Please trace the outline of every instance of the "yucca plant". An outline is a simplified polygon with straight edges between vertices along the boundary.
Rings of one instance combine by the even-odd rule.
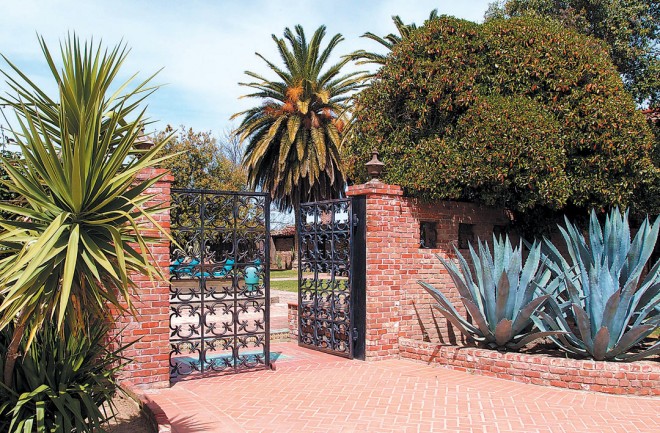
[[[53,322],[46,324],[36,337],[30,349],[16,363],[12,383],[7,387],[0,384],[0,431],[14,433],[35,432],[72,433],[103,431],[103,425],[114,413],[112,399],[118,389],[116,374],[127,361],[119,354],[126,348],[119,345],[112,349],[108,349],[109,342],[107,337],[110,327],[107,322],[92,320],[84,332],[67,332],[67,338],[62,338]],[[6,351],[12,334],[11,326],[0,331],[0,351]],[[0,357],[0,367],[4,363]]]
[[[582,356],[589,356],[596,360],[623,360],[632,361],[660,352],[660,341],[645,350],[632,350],[657,329],[660,323],[660,261],[645,273],[646,266],[657,242],[660,220],[651,223],[646,218],[632,240],[627,211],[623,214],[616,208],[608,215],[602,228],[593,210],[591,214],[587,240],[578,227],[566,220],[566,228],[559,227],[568,251],[568,259],[564,258],[553,244],[546,240],[548,255],[555,264],[561,288],[556,299],[549,303],[547,311],[542,314],[538,325],[547,329],[558,327],[567,333],[551,337],[564,351]]]
[[[133,79],[118,84],[115,80],[128,52],[124,44],[107,51],[92,43],[83,43],[73,34],[61,46],[61,69],[56,65],[44,40],[39,38],[42,50],[58,89],[57,97],[49,96],[8,60],[9,71],[2,70],[14,94],[1,99],[13,108],[17,115],[15,137],[23,158],[11,163],[1,160],[10,178],[4,186],[26,199],[22,207],[0,202],[0,210],[17,216],[0,221],[0,321],[0,330],[12,325],[14,331],[6,353],[4,384],[11,384],[13,366],[22,346],[26,351],[44,324],[52,321],[60,333],[66,327],[73,333],[85,331],[87,324],[83,318],[83,312],[94,318],[107,318],[110,305],[118,312],[131,310],[134,285],[129,276],[131,271],[157,277],[161,275],[149,253],[148,238],[141,234],[142,225],[149,222],[160,228],[152,216],[161,207],[144,207],[151,197],[145,193],[158,179],[136,182],[137,174],[158,162],[155,156],[165,142],[141,153],[133,147],[143,125],[144,111],[138,110],[139,103],[155,89],[147,87],[148,79],[127,90]]]
[[[468,262],[456,247],[455,250],[460,267],[452,261],[436,255],[450,274],[471,321],[461,315],[443,293],[426,282],[418,281],[438,303],[435,307],[462,333],[491,348],[504,349],[518,349],[536,339],[555,334],[557,330],[539,331],[534,328],[532,318],[550,297],[544,290],[552,291],[556,284],[552,278],[550,270],[545,267],[542,261],[541,244],[536,242],[531,246],[527,259],[523,262],[522,243],[513,248],[508,236],[502,239],[493,236],[493,254],[486,243],[478,240],[478,252],[470,244],[469,249],[474,269],[474,274]]]

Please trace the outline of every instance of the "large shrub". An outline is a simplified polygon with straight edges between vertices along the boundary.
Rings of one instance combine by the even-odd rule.
[[[366,181],[364,166],[373,148],[380,150],[380,158],[386,165],[385,181],[402,185],[412,195],[429,199],[474,200],[511,208],[520,221],[540,210],[556,213],[585,214],[589,208],[636,203],[635,190],[649,181],[654,170],[649,154],[652,144],[652,135],[617,73],[601,42],[565,29],[558,24],[530,18],[491,21],[483,25],[444,16],[427,23],[396,45],[370,87],[360,94],[353,139],[345,148],[347,173],[354,182]]]

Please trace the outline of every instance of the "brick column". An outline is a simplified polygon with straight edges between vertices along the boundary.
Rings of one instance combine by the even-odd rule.
[[[349,186],[347,196],[364,196],[366,200],[366,324],[365,360],[378,360],[399,357],[399,343],[401,284],[401,262],[397,258],[399,239],[404,234],[398,229],[398,220],[401,216],[401,204],[404,192],[400,186],[384,184],[375,180],[365,184]]]
[[[118,319],[117,328],[123,331],[120,337],[122,344],[136,341],[123,355],[133,360],[123,371],[122,378],[140,387],[169,387],[169,273],[169,239],[150,224],[142,234],[156,237],[158,240],[150,245],[151,254],[164,275],[164,281],[150,281],[147,276],[136,274],[128,276],[138,285],[138,292],[133,300],[137,313],[135,317],[127,315]],[[166,175],[147,190],[147,194],[155,196],[143,206],[163,205],[167,208],[170,204],[170,190],[173,179],[172,175]],[[169,208],[155,215],[154,219],[166,230],[170,230],[170,217]],[[136,181],[142,181],[153,178],[163,173],[164,169],[151,168],[141,172]]]

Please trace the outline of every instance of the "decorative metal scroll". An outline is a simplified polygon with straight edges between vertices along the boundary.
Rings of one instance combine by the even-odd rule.
[[[350,198],[329,201],[301,204],[299,230],[299,344],[349,358],[353,358],[353,328],[351,322],[351,259],[353,218]]]
[[[251,369],[270,366],[269,337],[269,200],[265,194],[220,192],[203,190],[184,190],[172,189],[171,231],[174,241],[170,249],[170,376],[172,380],[194,374]]]

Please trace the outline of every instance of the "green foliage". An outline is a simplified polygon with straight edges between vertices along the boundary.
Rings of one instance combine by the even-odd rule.
[[[209,132],[196,132],[182,125],[179,131],[160,151],[159,156],[163,156],[176,154],[178,156],[163,161],[160,166],[171,171],[174,178],[173,188],[188,188],[230,191],[237,191],[246,190],[247,186],[246,172],[240,161],[232,160],[215,137]],[[175,132],[170,125],[156,135],[157,141],[161,141]]]
[[[113,350],[106,349],[111,342],[106,339],[110,328],[107,322],[96,321],[83,332],[66,332],[67,337],[63,339],[52,321],[37,336],[30,349],[15,365],[14,379],[9,387],[0,386],[0,431],[13,433],[46,432],[68,433],[74,432],[103,432],[102,425],[112,414],[113,409],[109,405],[110,415],[102,405],[111,401],[118,388],[115,375],[125,362],[119,354],[124,347]],[[0,353],[6,353],[12,333],[12,326],[0,330]],[[0,369],[5,367],[0,356]],[[25,341],[21,349],[26,353]]]
[[[660,341],[643,351],[630,351],[644,339],[658,329],[660,322],[660,260],[646,273],[646,266],[657,242],[660,220],[652,224],[646,218],[632,241],[627,212],[623,215],[616,208],[609,213],[602,228],[593,210],[586,240],[579,228],[566,220],[566,228],[560,228],[568,250],[568,259],[564,258],[553,244],[546,241],[549,256],[555,264],[555,270],[560,276],[560,290],[555,301],[548,304],[550,308],[540,316],[542,320],[535,320],[542,330],[561,329],[567,333],[551,337],[562,349],[574,354],[591,357],[597,360],[636,360],[660,352]]]
[[[339,34],[334,35],[326,47],[322,49],[322,41],[325,35],[325,26],[319,27],[308,43],[301,26],[295,26],[295,33],[286,28],[282,39],[272,35],[284,64],[282,69],[258,54],[276,76],[277,80],[270,80],[254,72],[246,71],[246,75],[258,81],[240,84],[256,91],[245,96],[259,100],[258,106],[232,116],[243,118],[236,132],[242,141],[247,141],[245,160],[250,186],[270,192],[275,204],[282,210],[297,209],[300,202],[328,199],[340,196],[344,192],[345,183],[339,152],[345,125],[349,98],[352,92],[360,87],[362,80],[361,72],[340,75],[344,67],[350,60],[347,56],[335,64],[326,68],[326,63],[333,50],[344,38]]]
[[[527,17],[492,21],[482,25],[445,16],[429,21],[396,44],[371,86],[359,94],[353,135],[344,150],[347,172],[352,181],[361,182],[367,179],[364,163],[369,160],[371,149],[377,148],[386,167],[384,182],[402,185],[409,194],[426,199],[475,200],[511,209],[520,225],[536,220],[538,214],[548,215],[550,221],[563,213],[571,215],[586,214],[588,209],[628,203],[638,211],[646,211],[639,196],[652,184],[656,170],[651,161],[652,135],[599,41],[565,29],[560,24]]]
[[[120,295],[130,306],[133,284],[127,275],[133,271],[153,276],[160,275],[150,257],[146,239],[140,232],[142,226],[160,209],[143,207],[149,196],[142,194],[159,179],[136,182],[137,173],[159,161],[154,159],[163,142],[136,158],[134,143],[140,131],[143,113],[135,111],[148,92],[146,81],[124,94],[107,95],[126,56],[126,49],[120,46],[107,53],[89,44],[82,46],[74,35],[62,47],[62,70],[56,66],[43,39],[41,46],[59,90],[60,101],[50,98],[13,65],[8,63],[18,77],[5,73],[15,94],[3,100],[16,111],[20,132],[14,136],[24,157],[13,164],[3,161],[10,179],[4,186],[26,198],[26,205],[18,207],[3,203],[0,208],[24,219],[1,221],[0,243],[10,255],[0,260],[0,295],[4,296],[0,316],[0,330],[19,318],[19,325],[30,323],[30,336],[34,334],[45,320],[54,320],[60,330],[65,320],[74,331],[84,311],[95,317],[107,317],[108,302],[120,311],[125,310],[119,300]]]
[[[409,38],[410,33],[417,29],[416,23],[404,24],[399,15],[392,16],[392,20],[397,30],[398,34],[391,33],[383,37],[378,36],[371,32],[367,32],[361,36],[370,39],[380,44],[391,51],[393,47],[403,39]],[[367,64],[371,63],[379,65],[385,65],[388,53],[382,54],[372,52],[368,52],[364,50],[357,50],[349,55],[352,60],[357,60],[357,64]],[[436,8],[431,12],[427,21],[435,19],[439,16]]]
[[[650,102],[652,104],[660,104],[660,3],[656,0],[630,0],[626,1],[602,0],[507,0],[491,4],[485,19],[515,17],[529,15],[557,20],[570,29],[599,39],[605,42],[613,62],[624,79],[627,88],[634,96],[638,103]]]
[[[532,318],[551,296],[541,291],[549,285],[551,273],[541,262],[541,244],[533,244],[523,264],[522,242],[518,247],[513,248],[507,236],[505,240],[493,237],[493,254],[485,242],[478,241],[478,253],[470,244],[470,254],[474,272],[462,254],[455,248],[460,268],[453,261],[437,256],[451,276],[472,322],[463,317],[443,294],[431,285],[422,281],[418,281],[438,303],[435,307],[461,332],[492,348],[502,348],[517,349],[538,338],[556,334],[552,329],[547,332],[539,332],[533,328]]]

